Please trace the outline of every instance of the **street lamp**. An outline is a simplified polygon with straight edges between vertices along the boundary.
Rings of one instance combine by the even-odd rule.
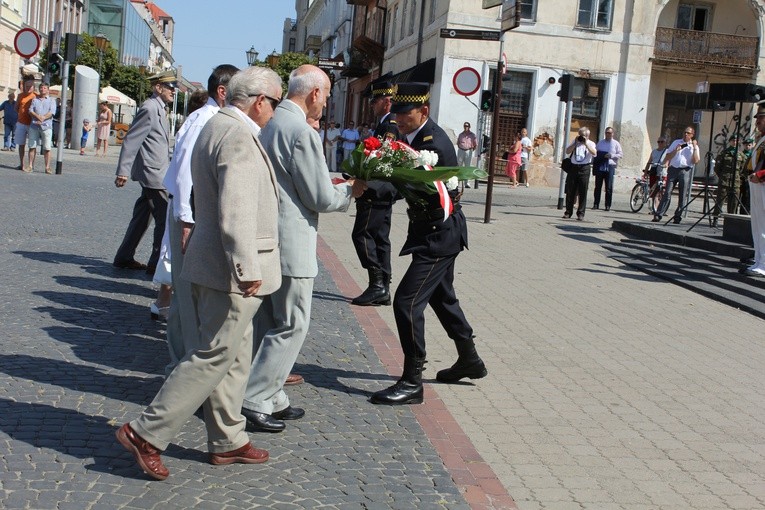
[[[271,54],[266,57],[267,65],[273,69],[278,65],[280,57],[280,55],[276,53],[276,50],[274,49]]]
[[[250,46],[252,47],[250,49],[246,51],[246,56],[248,65],[250,66],[254,65],[257,61],[259,53],[255,50],[254,46]]]
[[[98,34],[94,36],[94,43],[99,51],[99,67],[98,71],[99,77],[99,84],[98,91],[100,95],[101,89],[102,62],[103,57],[103,53],[108,49],[110,45],[110,41],[103,33],[99,32]]]

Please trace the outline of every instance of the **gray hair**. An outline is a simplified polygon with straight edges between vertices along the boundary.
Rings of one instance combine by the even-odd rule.
[[[583,128],[579,128],[578,132],[580,136],[581,135],[587,137],[589,137],[590,133],[590,129],[586,127],[581,127]]]
[[[315,67],[304,68],[301,66],[291,72],[288,81],[288,86],[287,97],[306,97],[312,91],[317,88],[323,88],[328,78],[323,71]]]
[[[226,98],[226,102],[246,111],[258,95],[272,95],[276,89],[281,89],[282,83],[281,79],[278,74],[269,68],[265,67],[252,66],[237,72],[230,80],[227,87]]]

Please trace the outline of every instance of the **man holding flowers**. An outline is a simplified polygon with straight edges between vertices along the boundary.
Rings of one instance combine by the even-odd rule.
[[[361,154],[355,153],[347,169],[356,162],[358,167],[369,163],[369,156],[382,154],[375,163],[378,170],[392,177],[392,181],[407,201],[409,221],[408,235],[400,255],[412,254],[412,261],[397,289],[393,302],[394,314],[404,357],[403,375],[392,387],[373,393],[371,403],[394,405],[423,403],[422,371],[426,356],[424,329],[424,310],[429,303],[448,335],[455,343],[459,358],[452,367],[439,371],[436,377],[441,382],[452,383],[466,377],[473,379],[485,377],[488,371],[475,349],[473,331],[463,313],[453,287],[454,266],[457,255],[467,246],[467,225],[459,203],[458,180],[465,176],[459,173],[454,146],[444,131],[429,118],[429,83],[399,83],[394,89],[391,112],[395,114],[402,143],[369,139]],[[421,178],[433,165],[444,168],[433,170],[433,182],[425,184],[412,176],[416,173]],[[453,170],[451,180],[446,184],[437,180],[441,170]],[[415,169],[399,167],[425,167]]]

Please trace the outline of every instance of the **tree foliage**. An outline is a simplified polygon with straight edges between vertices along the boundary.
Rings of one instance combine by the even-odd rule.
[[[306,54],[291,52],[289,52],[279,55],[275,66],[269,66],[268,62],[268,58],[264,61],[258,61],[255,65],[270,67],[281,77],[283,84],[283,90],[286,95],[288,79],[291,72],[298,67],[305,64],[316,64],[316,59],[309,58]]]
[[[142,75],[137,67],[119,65],[111,77],[111,86],[117,89],[138,102],[140,104],[142,100],[151,95],[151,87],[146,77]]]

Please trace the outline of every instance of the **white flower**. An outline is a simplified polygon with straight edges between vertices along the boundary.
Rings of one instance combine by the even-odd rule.
[[[417,162],[418,166],[427,166],[425,165],[434,166],[438,163],[438,154],[432,151],[423,150],[418,153]]]
[[[445,182],[445,183],[447,190],[453,190],[457,188],[459,184],[459,180],[457,176],[453,176]]]

